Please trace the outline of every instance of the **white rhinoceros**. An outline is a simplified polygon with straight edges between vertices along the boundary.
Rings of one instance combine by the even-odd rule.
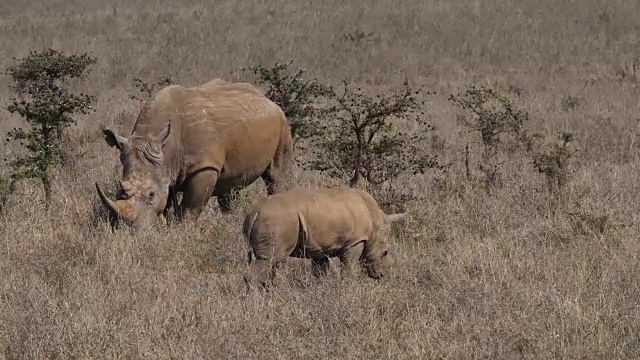
[[[123,171],[119,190],[115,201],[109,199],[96,183],[98,194],[111,213],[131,225],[137,226],[164,220],[168,211],[173,208],[179,220],[183,219],[196,221],[211,197],[215,194],[223,211],[230,211],[230,192],[247,187],[260,177],[264,180],[269,195],[282,190],[292,163],[292,142],[289,125],[281,108],[264,96],[256,87],[246,83],[231,83],[218,78],[207,83],[189,88],[178,85],[171,85],[161,90],[142,107],[131,134],[128,138],[116,134],[110,130],[103,130],[107,144],[119,150]],[[176,192],[182,192],[183,197],[179,205],[176,200]]]
[[[405,218],[407,213],[387,215],[381,209],[373,197],[366,192],[358,189],[342,187],[316,189],[296,188],[270,196],[246,215],[243,226],[243,235],[250,247],[248,258],[249,265],[244,274],[244,280],[249,288],[264,287],[274,278],[276,269],[289,257],[311,258],[316,269],[325,272],[329,264],[329,258],[338,257],[349,272],[359,263],[371,278],[378,279],[382,277],[385,260],[389,249],[389,229],[391,223]]]

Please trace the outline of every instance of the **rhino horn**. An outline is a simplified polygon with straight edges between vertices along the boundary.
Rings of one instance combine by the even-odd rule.
[[[122,200],[114,201],[108,198],[96,181],[95,185],[99,196],[101,200],[113,214],[119,217],[125,218],[126,220],[133,221],[134,219],[133,212],[130,205],[126,201]]]
[[[408,216],[408,212],[402,212],[404,213],[391,214],[386,216],[387,221],[391,223],[403,220]]]

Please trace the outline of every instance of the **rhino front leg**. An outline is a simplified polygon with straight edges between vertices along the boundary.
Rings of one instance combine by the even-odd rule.
[[[177,193],[174,188],[170,188],[168,195],[167,203],[163,212],[165,218],[168,226],[172,223],[173,217],[179,213],[179,205],[177,199]]]
[[[364,242],[359,242],[348,249],[339,257],[341,262],[343,266],[341,273],[342,277],[346,275],[350,276],[356,273],[360,266],[360,260],[362,256],[364,249]]]
[[[207,169],[194,174],[187,179],[183,187],[183,195],[181,205],[179,209],[181,220],[191,222],[197,222],[199,216],[211,197],[213,193],[218,176],[218,171],[211,169]]]

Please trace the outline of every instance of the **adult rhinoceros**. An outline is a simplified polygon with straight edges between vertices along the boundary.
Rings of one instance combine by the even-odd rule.
[[[249,267],[244,271],[244,280],[249,288],[266,287],[274,279],[276,270],[288,257],[311,258],[315,267],[321,274],[327,271],[330,257],[339,257],[348,273],[353,271],[358,263],[366,270],[370,278],[378,279],[382,277],[385,260],[389,249],[389,229],[391,223],[406,218],[407,213],[387,215],[382,211],[374,198],[366,192],[358,189],[342,187],[313,189],[309,188],[295,188],[269,197],[246,214],[242,232],[250,248],[248,256]]]
[[[259,176],[263,179],[270,195],[279,191],[292,163],[292,142],[289,125],[282,110],[252,85],[244,83],[233,83],[216,79],[204,84],[190,88],[177,85],[171,85],[161,90],[143,106],[129,138],[118,135],[110,130],[103,130],[107,144],[119,150],[123,171],[119,190],[115,201],[109,199],[96,182],[96,187],[101,200],[110,210],[111,214],[136,227],[164,219],[168,210],[175,207],[178,220],[196,221],[212,195],[216,195],[223,211],[230,211],[230,192],[251,185]],[[183,192],[181,204],[176,204],[176,192]]]

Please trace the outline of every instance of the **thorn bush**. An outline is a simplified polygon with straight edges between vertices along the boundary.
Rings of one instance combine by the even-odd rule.
[[[295,146],[302,140],[318,134],[315,120],[318,114],[318,110],[315,104],[316,99],[326,95],[327,91],[326,87],[314,80],[303,80],[304,69],[300,68],[296,72],[292,72],[291,67],[293,61],[286,63],[276,63],[270,68],[260,65],[241,69],[245,71],[251,71],[257,78],[257,84],[266,85],[265,96],[282,108],[291,128],[291,133]]]
[[[495,188],[501,184],[501,175],[500,170],[502,163],[499,158],[500,146],[503,142],[503,136],[509,136],[528,147],[529,141],[524,125],[529,121],[528,113],[516,108],[513,101],[505,96],[498,93],[494,90],[483,86],[477,87],[473,84],[463,94],[451,95],[448,100],[459,108],[472,115],[471,117],[461,116],[457,118],[460,123],[470,131],[478,134],[483,145],[483,151],[479,168],[484,174],[484,180],[488,190]]]
[[[169,75],[163,75],[157,81],[153,82],[148,82],[144,81],[138,77],[134,77],[132,81],[134,85],[142,95],[134,94],[129,97],[133,100],[137,100],[141,102],[145,102],[152,96],[155,91],[164,87],[175,83],[174,79]]]
[[[312,138],[312,155],[305,168],[325,172],[330,176],[347,182],[351,187],[355,187],[364,179],[372,192],[380,193],[386,185],[385,191],[390,198],[403,202],[409,200],[406,193],[401,194],[391,184],[402,174],[418,174],[432,168],[443,168],[439,163],[436,156],[428,153],[424,144],[432,127],[428,124],[421,109],[422,101],[418,99],[421,89],[412,89],[405,78],[403,90],[391,95],[368,96],[361,89],[351,90],[346,81],[343,81],[343,89],[339,95],[332,87],[327,93],[330,105],[324,109],[318,127],[321,135]],[[413,127],[412,132],[399,130],[397,125],[402,124],[406,127]]]

